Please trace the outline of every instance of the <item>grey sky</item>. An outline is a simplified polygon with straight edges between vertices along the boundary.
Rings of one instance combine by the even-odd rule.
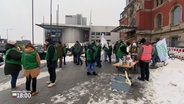
[[[120,19],[120,14],[123,10],[125,6],[125,0],[52,0],[53,4],[53,14],[52,19],[53,17],[53,23],[57,22],[56,21],[56,14],[57,4],[59,4],[59,22],[64,24],[65,20],[65,15],[70,15],[81,14],[84,16],[82,17],[87,17],[87,24],[89,24],[90,10],[92,10],[92,24],[95,25],[99,25],[118,26],[119,24],[118,20]],[[8,30],[8,38],[11,39],[21,40],[21,36],[23,36],[23,39],[27,39],[31,40],[31,33],[32,29],[31,25],[32,9],[32,0],[0,0],[0,34],[1,38],[7,38],[7,28]],[[49,23],[50,21],[50,0],[34,0],[34,20],[35,24],[39,24],[43,22],[43,17],[45,17],[45,23]],[[43,43],[43,29],[39,27],[35,26],[35,43]]]

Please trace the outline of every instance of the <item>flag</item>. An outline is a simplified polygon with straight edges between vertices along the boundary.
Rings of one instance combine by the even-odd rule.
[[[161,40],[157,42],[156,47],[160,61],[167,61],[169,57],[168,54],[167,46],[165,37],[164,39]]]
[[[109,48],[106,40],[104,37],[104,34],[102,34],[101,39],[102,48],[104,46],[108,48]]]

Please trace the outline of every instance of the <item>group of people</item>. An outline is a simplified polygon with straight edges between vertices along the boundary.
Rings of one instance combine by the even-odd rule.
[[[148,41],[147,42],[145,38],[143,38],[138,42],[133,41],[132,43],[128,42],[124,42],[121,40],[117,41],[112,48],[112,45],[108,42],[107,44],[109,45],[100,46],[102,45],[98,42],[94,42],[94,41],[90,44],[85,45],[85,55],[87,70],[87,75],[91,75],[91,71],[92,69],[92,74],[97,75],[96,70],[95,72],[95,67],[101,67],[101,51],[103,48],[104,52],[104,61],[107,62],[111,63],[111,56],[114,52],[116,58],[116,62],[119,62],[119,59],[124,57],[125,56],[129,55],[134,62],[135,60],[139,61],[140,71],[141,69],[141,76],[137,78],[142,81],[146,80],[149,81],[149,64],[151,61],[152,59],[152,65],[155,65],[156,61],[155,60],[155,53],[157,53],[156,50],[154,43],[152,43]],[[108,58],[110,60],[107,60],[107,56]]]
[[[136,43],[134,40],[133,43],[126,42],[126,43],[120,40],[116,42],[114,46],[112,48],[112,45],[108,43],[108,44],[109,45],[101,47],[103,46],[98,42],[87,43],[84,47],[81,46],[81,44],[77,40],[74,46],[72,46],[70,50],[74,57],[73,59],[75,64],[77,65],[81,65],[84,63],[81,59],[81,55],[83,52],[83,48],[84,48],[85,52],[85,58],[87,70],[87,75],[97,75],[95,68],[96,66],[100,68],[102,67],[101,60],[101,54],[102,48],[104,51],[104,61],[107,62],[107,55],[108,57],[108,62],[111,63],[111,55],[114,53],[116,57],[116,62],[119,62],[119,59],[123,57],[123,56],[130,55],[133,60],[139,60],[140,67],[141,71],[141,76],[137,78],[142,81],[146,80],[149,81],[149,64],[152,58],[153,59],[154,59],[155,50],[154,45],[153,45],[149,42],[145,41],[147,40],[143,38],[138,42],[140,43]],[[38,94],[38,92],[36,88],[37,81],[37,77],[39,74],[40,70],[40,58],[35,48],[31,43],[27,43],[25,46],[24,50],[22,52],[16,48],[16,42],[14,41],[9,40],[5,47],[6,51],[5,58],[5,65],[4,69],[5,75],[11,75],[12,79],[11,80],[11,90],[19,90],[19,89],[16,85],[16,83],[19,73],[22,69],[22,65],[24,70],[24,74],[26,78],[26,90],[30,91],[33,96],[37,94]],[[47,66],[50,77],[49,76],[49,81],[45,82],[47,83],[49,88],[54,86],[55,85],[56,77],[56,69],[57,67],[62,68],[62,58],[64,58],[64,65],[66,65],[65,59],[68,48],[60,42],[54,44],[50,38],[46,40],[46,56],[45,58],[47,62]],[[32,80],[32,91],[30,88],[31,82]],[[153,65],[155,65],[155,62],[153,61]],[[59,64],[57,64],[57,63],[59,59]]]
[[[39,75],[40,59],[39,55],[35,49],[35,47],[30,43],[29,43],[25,45],[25,49],[21,52],[20,51],[17,47],[16,45],[16,41],[13,41],[9,40],[5,47],[6,51],[5,56],[5,64],[4,71],[5,75],[11,75],[11,89],[12,91],[16,90],[20,90],[21,89],[17,87],[16,84],[19,73],[22,69],[22,65],[24,69],[24,74],[26,78],[26,90],[31,92],[32,96],[38,94],[36,87],[37,81],[37,76]],[[30,86],[32,80],[32,91],[31,91]]]
[[[5,75],[11,75],[11,91],[19,90],[21,89],[16,86],[17,79],[21,70],[22,70],[22,65],[23,67],[24,76],[26,77],[26,83],[25,81],[27,91],[31,91],[32,96],[38,94],[37,87],[37,76],[39,75],[40,71],[40,57],[37,51],[34,46],[30,42],[26,44],[23,50],[21,51],[20,52],[20,48],[17,47],[16,41],[10,40],[9,39],[7,43],[5,46],[5,64],[4,71]],[[63,46],[59,41],[59,43],[54,45],[50,38],[46,40],[45,44],[47,48],[46,49],[46,56],[45,58],[47,62],[47,65],[49,76],[50,74],[49,81],[45,82],[48,84],[48,88],[52,87],[55,85],[56,75],[56,69],[57,67],[61,68],[62,66],[62,57],[64,57],[64,65],[66,65],[65,59],[67,50],[65,43]],[[31,84],[32,81],[32,89],[30,88]],[[57,62],[59,59],[59,64],[57,64]]]

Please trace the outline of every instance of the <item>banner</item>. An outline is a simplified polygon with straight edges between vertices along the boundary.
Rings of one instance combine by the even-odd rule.
[[[165,38],[157,42],[156,47],[158,54],[159,59],[160,57],[160,61],[164,61],[168,60],[169,56],[168,57],[168,52],[167,48],[166,39]]]
[[[108,48],[109,48],[106,40],[104,37],[104,34],[102,34],[101,39],[102,48],[104,46]]]

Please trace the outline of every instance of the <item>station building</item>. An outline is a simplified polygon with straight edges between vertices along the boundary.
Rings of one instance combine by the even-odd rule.
[[[161,39],[166,38],[167,44],[170,47],[184,47],[184,0],[127,0],[126,2],[126,6],[123,11],[120,15],[119,26],[113,29],[112,31],[114,32],[118,32],[121,38],[121,39],[126,40],[132,41],[133,40],[139,40],[144,37],[148,40],[151,41],[157,41]]]

